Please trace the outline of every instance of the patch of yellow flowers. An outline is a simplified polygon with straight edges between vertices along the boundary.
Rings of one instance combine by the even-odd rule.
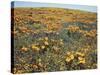
[[[84,57],[82,56],[85,56],[85,54],[81,52],[76,52],[76,55]]]
[[[77,60],[77,64],[85,64],[86,62],[86,60],[84,56],[85,56],[85,54],[80,52],[75,52],[73,55],[73,52],[67,52],[65,61],[69,63],[70,62],[76,58],[79,58]]]
[[[23,46],[21,49],[21,51],[28,51],[28,48],[27,48]]]
[[[41,49],[45,49],[45,48],[44,44],[42,47],[41,45]]]
[[[66,28],[66,29],[70,31],[71,32],[75,32],[80,30],[79,26],[75,26],[71,25]]]
[[[81,57],[78,57],[78,64],[85,64],[86,60],[85,62],[85,58]]]
[[[31,48],[33,49],[31,50],[40,51],[40,49],[45,49],[47,45],[49,45],[48,41],[48,37],[44,37],[44,41],[44,45],[43,45],[40,47],[34,44],[33,43]],[[43,39],[40,38],[39,40],[43,40]]]
[[[85,56],[85,54],[81,52],[76,52],[76,55],[78,55],[78,64],[85,64],[86,62],[86,60],[84,56]]]
[[[45,45],[49,45],[48,41],[48,37],[45,37],[44,39],[44,43]]]
[[[44,43],[45,45],[49,45],[48,41],[45,41]]]
[[[61,45],[65,44],[63,43],[63,39],[60,39],[60,45]]]
[[[48,37],[43,38],[47,41],[48,41]]]
[[[32,45],[32,49],[38,51],[41,49],[37,46],[33,44]]]
[[[66,61],[67,62],[69,62],[74,59],[74,55],[70,52],[67,52]]]

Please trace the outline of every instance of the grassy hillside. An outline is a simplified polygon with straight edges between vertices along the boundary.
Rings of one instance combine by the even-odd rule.
[[[14,15],[12,15],[12,23],[11,25],[13,29],[11,30],[14,41],[14,67],[13,69],[14,73],[38,72],[55,71],[74,70],[89,69],[93,69],[97,68],[97,14],[95,13],[88,12],[84,11],[68,9],[58,8],[12,8],[12,13],[13,11]]]

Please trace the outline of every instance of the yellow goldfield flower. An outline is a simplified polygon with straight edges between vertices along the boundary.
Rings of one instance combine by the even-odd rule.
[[[78,57],[79,60],[83,60],[83,58],[82,57]]]
[[[49,44],[46,40],[44,43],[45,45],[49,45]]]
[[[63,41],[63,39],[60,39],[60,41]]]
[[[70,55],[71,53],[72,52],[67,52],[67,55]]]
[[[55,46],[53,46],[54,51],[55,50],[59,50],[59,48]]]
[[[69,62],[74,59],[74,55],[72,54],[70,53],[72,52],[67,52],[66,61],[67,62]]]
[[[39,40],[42,40],[42,38],[39,38]]]
[[[33,44],[32,47],[33,50],[39,51],[40,49],[40,48]]]
[[[72,60],[69,58],[70,57],[66,58],[66,62],[70,62]]]
[[[42,63],[37,64],[40,66],[38,67],[43,67]]]
[[[85,56],[85,54],[80,52],[76,52],[77,55],[81,56]]]
[[[70,58],[73,59],[74,59],[74,55],[70,55]]]
[[[36,50],[39,51],[41,49],[37,47]]]
[[[16,68],[13,69],[14,71],[15,74],[17,70]]]
[[[28,49],[27,48],[23,46],[21,49],[23,51],[27,51]]]
[[[61,40],[60,43],[62,46],[64,44]]]
[[[85,60],[81,60],[81,61],[78,62],[84,64],[85,64]]]
[[[41,62],[41,59],[39,57],[38,61]]]
[[[41,46],[41,49],[44,49],[45,47],[46,46]]]
[[[85,64],[86,60],[85,62],[85,58],[81,57],[78,57],[79,62],[77,63],[81,64]]]
[[[47,41],[48,39],[48,37],[43,38]]]
[[[36,48],[36,46],[34,45],[32,45],[32,49]]]

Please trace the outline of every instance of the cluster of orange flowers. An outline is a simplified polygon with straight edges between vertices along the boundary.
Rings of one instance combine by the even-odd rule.
[[[62,46],[64,43],[62,39],[56,40],[52,39],[48,40],[50,39],[47,37],[43,37],[45,38],[40,38],[38,39],[40,42],[36,44],[29,45],[28,47],[22,46],[23,47],[19,50],[24,51],[25,51],[25,52],[29,50],[30,47],[33,51],[40,52],[38,51],[43,50],[47,48],[47,46],[49,46],[51,44],[59,44],[59,46]],[[60,49],[55,45],[51,48],[53,48],[53,50],[58,51]],[[52,42],[49,42],[50,41]],[[42,44],[41,45],[41,43],[42,43]]]
[[[78,32],[82,34],[87,37],[95,37],[96,35],[96,30],[94,29],[89,31],[83,30],[82,30],[77,26],[75,26],[71,25],[66,28],[66,29],[70,31],[71,32]]]
[[[85,33],[84,36],[95,37],[96,35],[96,30],[92,30],[90,31]]]
[[[28,31],[27,27],[19,27],[20,30],[24,33]]]
[[[81,29],[77,26],[76,26],[71,25],[66,28],[66,29],[70,31],[71,32],[76,32],[80,30]]]
[[[95,29],[93,30],[87,31],[83,30],[79,30],[79,32],[83,34],[84,36],[89,37],[96,37],[96,33],[97,33]]]

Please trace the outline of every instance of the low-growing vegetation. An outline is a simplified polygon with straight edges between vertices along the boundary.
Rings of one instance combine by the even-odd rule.
[[[76,70],[89,69],[93,69],[97,68],[97,14],[95,13],[69,9],[57,8],[12,8],[12,11],[14,11],[14,15],[12,17],[12,22],[13,30],[11,31],[14,41],[14,65],[13,72],[16,73],[20,73],[43,72],[59,71]]]

